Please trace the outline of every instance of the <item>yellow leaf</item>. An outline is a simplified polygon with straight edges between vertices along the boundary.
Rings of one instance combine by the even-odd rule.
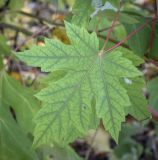
[[[54,29],[53,33],[53,37],[61,41],[66,44],[70,44],[70,42],[66,34],[65,30],[58,27]]]
[[[11,72],[10,75],[12,77],[18,81],[22,81],[22,78],[20,74],[16,72]]]

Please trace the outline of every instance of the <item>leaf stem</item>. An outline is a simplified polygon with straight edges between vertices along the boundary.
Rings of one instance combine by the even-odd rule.
[[[110,48],[105,51],[105,53],[109,52],[116,48],[120,46],[128,40],[134,35],[140,31],[148,25],[151,21],[149,18],[146,22],[133,31],[128,35],[126,36],[128,37],[126,37],[122,40]],[[155,18],[153,19],[152,20],[152,21],[156,19]]]
[[[99,33],[106,31],[110,29],[110,27],[108,27],[98,30]],[[120,26],[120,24],[115,24],[114,27],[116,27]]]
[[[115,26],[117,21],[120,14],[120,11],[123,3],[122,2],[121,0],[120,5],[120,6],[115,16],[111,26],[109,29],[107,36],[107,37],[104,44],[102,49],[103,51],[106,50],[106,47],[109,40],[111,34]]]
[[[149,43],[147,56],[149,56],[150,53],[153,47],[153,44],[155,39],[155,35],[156,23],[158,17],[156,11],[155,12],[155,18],[152,23],[151,27],[150,38]]]
[[[119,41],[112,38],[109,38],[109,41],[114,42],[112,43],[117,44]],[[125,48],[130,49],[130,47],[126,44],[125,45],[124,43],[120,45]],[[106,38],[107,37],[100,34],[97,34],[97,36],[103,39],[104,39]]]

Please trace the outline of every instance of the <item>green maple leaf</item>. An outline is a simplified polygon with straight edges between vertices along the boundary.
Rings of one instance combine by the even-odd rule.
[[[131,61],[123,57],[123,54],[119,51],[114,51],[110,53],[105,53],[99,50],[99,41],[95,33],[89,34],[84,28],[80,28],[72,24],[65,22],[67,33],[72,45],[67,45],[55,40],[45,40],[45,46],[34,47],[30,50],[25,51],[18,54],[18,57],[29,64],[29,65],[41,67],[42,71],[48,72],[58,70],[67,70],[68,74],[62,79],[50,84],[49,86],[36,95],[43,103],[44,105],[35,118],[37,124],[35,131],[35,145],[39,145],[54,142],[61,141],[67,143],[77,136],[85,133],[89,128],[95,128],[98,123],[98,119],[102,119],[106,129],[117,142],[122,123],[125,119],[125,108],[131,105],[126,89],[120,84],[120,78],[129,77],[136,77],[142,75],[133,64]],[[90,104],[94,96],[96,101],[95,107]],[[97,123],[92,124],[92,118]]]
[[[143,120],[150,117],[150,113],[147,108],[148,103],[147,102],[147,101],[143,95],[143,94],[142,90],[145,85],[145,83],[143,79],[139,77],[135,77],[137,78],[127,79],[125,79],[122,83],[124,87],[125,87],[130,98],[131,104],[132,105],[127,108],[127,114],[129,114],[133,116],[134,117],[139,120]]]

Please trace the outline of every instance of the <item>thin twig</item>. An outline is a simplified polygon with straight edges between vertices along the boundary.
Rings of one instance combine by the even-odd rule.
[[[110,27],[106,27],[108,28],[104,28],[97,31],[100,33],[101,32],[107,31],[111,28]],[[120,25],[121,24],[115,24],[114,27],[116,27]]]
[[[19,32],[17,30],[14,37],[14,41],[13,48],[16,48],[17,44],[18,36],[19,36]]]
[[[0,28],[4,29],[8,28],[9,29],[16,30],[14,31],[20,32],[27,35],[32,35],[33,33],[32,32],[20,27],[10,24],[2,22],[0,24]]]
[[[108,42],[111,34],[117,21],[120,14],[120,12],[122,5],[122,0],[120,3],[120,6],[115,16],[111,26],[108,32],[107,37],[103,46],[102,50],[103,52],[106,48]]]
[[[93,147],[94,142],[99,130],[99,127],[98,127],[95,132],[92,138],[89,149],[88,150],[85,157],[85,160],[88,160]]]
[[[18,46],[16,47],[15,51],[17,51],[30,40],[42,34],[51,29],[52,28],[47,27],[49,26],[45,26],[40,29],[42,30],[39,30],[33,34],[25,40]],[[20,64],[17,63],[17,65],[20,75],[22,75],[22,70]],[[23,86],[25,83],[22,77],[22,82]]]
[[[109,38],[109,42],[110,41],[116,44],[120,42],[119,41],[112,38]],[[126,44],[122,43],[124,44],[119,45],[125,48],[130,49],[130,47]],[[105,37],[107,36],[105,36],[98,34],[97,35],[97,36],[103,39],[107,38]]]
[[[152,23],[151,27],[150,38],[149,43],[147,57],[148,55],[151,51],[153,47],[153,45],[155,38],[155,34],[156,24],[158,16],[157,15],[157,11],[156,13],[157,9],[155,12],[155,18]]]
[[[133,31],[126,37],[118,43],[113,46],[105,51],[105,53],[109,52],[116,48],[120,46],[128,40],[134,35],[140,31],[148,25],[151,21],[151,20],[147,20],[146,22]],[[154,20],[156,19],[152,19],[152,22]]]
[[[39,30],[33,34],[25,40],[18,46],[16,47],[15,51],[17,51],[30,40],[44,33],[49,30],[51,29],[47,26],[45,26],[43,27]]]
[[[34,18],[40,21],[46,22],[53,25],[60,26],[64,26],[64,24],[62,23],[58,23],[54,21],[41,17],[33,14],[22,11],[18,11],[17,13],[24,15],[29,17]]]

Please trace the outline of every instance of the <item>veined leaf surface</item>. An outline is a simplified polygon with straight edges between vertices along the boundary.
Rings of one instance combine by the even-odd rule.
[[[122,123],[125,119],[125,108],[131,105],[126,89],[120,83],[120,78],[129,77],[136,77],[142,75],[133,64],[131,61],[124,57],[121,51],[113,51],[110,53],[105,53],[99,50],[99,41],[95,33],[89,34],[84,28],[80,28],[75,25],[65,22],[67,34],[71,42],[71,45],[67,45],[55,40],[45,40],[45,46],[36,47],[36,46],[29,50],[19,53],[18,57],[30,65],[40,67],[43,71],[48,72],[56,70],[67,70],[68,74],[60,80],[51,84],[36,95],[43,103],[44,107],[40,110],[35,119],[37,124],[35,131],[35,145],[39,145],[57,141],[61,141],[67,143],[73,140],[71,137],[70,132],[75,136],[79,136],[86,132],[89,128],[96,128],[98,123],[98,119],[102,119],[106,129],[117,142]],[[95,108],[91,108],[91,102],[94,96],[96,100]],[[92,115],[96,117],[96,122],[92,127]]]

